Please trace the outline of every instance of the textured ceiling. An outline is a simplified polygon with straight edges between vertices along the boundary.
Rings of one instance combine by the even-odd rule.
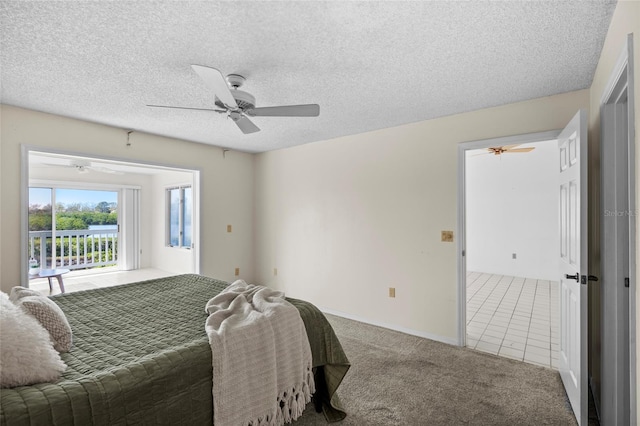
[[[547,1],[311,2],[114,1],[32,2],[3,0],[0,4],[1,103],[249,152],[261,152],[590,87],[616,1]],[[215,106],[213,95],[190,67],[190,63],[216,67],[225,74],[238,73],[248,78],[243,89],[255,95],[257,106],[319,103],[319,118],[256,117],[252,119],[263,131],[245,136],[224,116],[212,112],[151,109],[144,104],[160,104],[206,108]]]

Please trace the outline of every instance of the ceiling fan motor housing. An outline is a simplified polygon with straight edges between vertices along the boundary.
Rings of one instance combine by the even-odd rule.
[[[236,74],[231,74],[227,75],[226,80],[229,86],[233,89],[238,89],[243,85],[246,80],[242,75]]]
[[[239,108],[244,111],[249,110],[255,108],[255,97],[249,93],[239,90],[235,89],[230,91],[235,100]],[[220,100],[216,98],[215,104],[222,108],[227,108]]]

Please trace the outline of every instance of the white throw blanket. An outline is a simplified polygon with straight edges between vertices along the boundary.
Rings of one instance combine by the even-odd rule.
[[[297,309],[284,299],[284,293],[238,280],[206,304],[206,312],[210,314],[206,322],[206,330],[212,350],[214,426],[276,426],[291,422],[301,416],[315,389],[312,368],[312,356],[304,324]]]

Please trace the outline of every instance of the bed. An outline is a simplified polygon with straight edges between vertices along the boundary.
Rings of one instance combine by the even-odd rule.
[[[118,425],[131,424],[212,425],[212,356],[204,325],[207,316],[204,311],[207,301],[225,288],[229,283],[199,275],[187,274],[107,288],[58,295],[51,297],[64,311],[73,331],[73,346],[70,352],[60,354],[68,367],[61,379],[55,382],[0,390],[0,425]],[[304,322],[312,352],[317,391],[314,397],[315,409],[323,411],[328,422],[342,420],[346,415],[335,393],[349,367],[349,362],[333,330],[322,313],[310,303],[287,298],[299,311]]]

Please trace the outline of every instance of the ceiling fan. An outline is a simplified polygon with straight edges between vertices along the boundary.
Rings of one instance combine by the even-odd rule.
[[[104,167],[93,165],[91,162],[82,160],[71,160],[70,164],[50,163],[40,163],[45,166],[58,167],[71,168],[75,168],[78,173],[81,174],[89,173],[89,171],[93,171],[101,173],[115,174],[118,175],[124,174],[123,172]]]
[[[536,147],[515,148],[522,144],[514,144],[512,145],[507,145],[503,146],[491,147],[485,148],[488,152],[477,154],[475,155],[480,155],[493,154],[497,156],[500,156],[505,153],[524,153],[533,151]]]
[[[255,97],[249,93],[238,89],[245,83],[245,78],[237,74],[230,74],[225,78],[220,71],[214,68],[197,65],[191,65],[192,69],[200,76],[208,88],[212,90],[215,96],[215,104],[219,109],[198,108],[160,105],[146,105],[149,107],[199,110],[212,111],[219,113],[226,113],[228,118],[233,120],[243,133],[248,134],[261,131],[248,117],[264,117],[270,116],[291,117],[315,117],[319,115],[319,105],[315,104],[262,107],[255,107]]]

